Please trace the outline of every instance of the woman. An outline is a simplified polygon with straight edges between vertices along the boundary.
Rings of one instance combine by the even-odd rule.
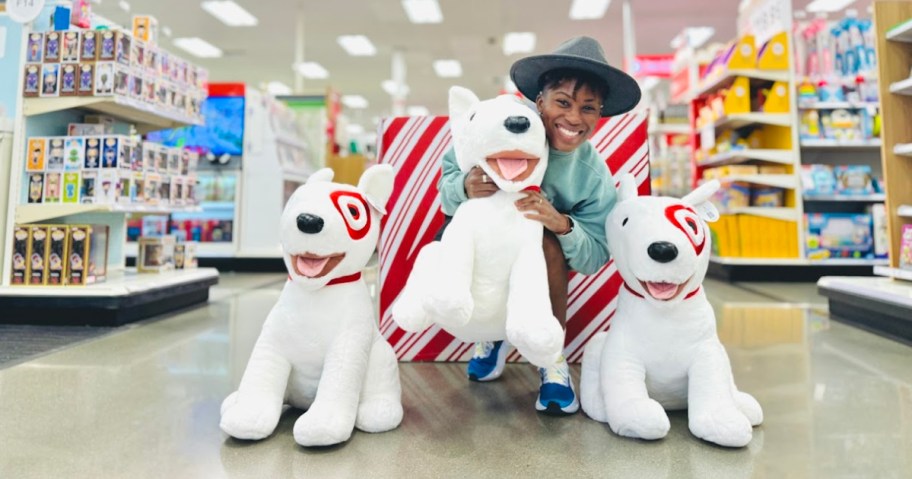
[[[609,261],[604,229],[604,221],[616,202],[615,181],[589,141],[600,118],[624,113],[633,109],[639,102],[642,93],[634,79],[609,65],[599,43],[590,37],[576,37],[562,44],[551,54],[528,57],[518,61],[511,67],[511,77],[521,93],[534,101],[545,127],[550,147],[549,165],[539,192],[530,192],[515,204],[529,218],[541,222],[545,230],[543,245],[547,266],[552,312],[562,326],[566,325],[568,293],[568,273],[571,269],[584,274],[594,274]],[[487,197],[497,192],[497,186],[487,178],[479,167],[467,172],[460,171],[452,148],[443,158],[443,171],[439,185],[444,213],[450,217],[461,203],[469,199]],[[562,357],[552,367],[540,369],[541,385],[536,404],[537,411],[558,415],[574,414],[579,408],[567,361]],[[508,348],[503,341],[478,344],[467,371],[469,378],[475,381],[492,381],[502,374]]]

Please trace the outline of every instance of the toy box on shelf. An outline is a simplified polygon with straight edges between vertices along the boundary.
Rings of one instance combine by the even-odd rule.
[[[29,225],[15,225],[13,235],[11,286],[82,286],[103,282],[106,277],[109,230],[106,225],[28,224]]]
[[[392,165],[397,171],[393,194],[387,206],[388,211],[379,245],[381,331],[391,344],[400,359],[411,361],[467,361],[472,355],[475,345],[459,342],[436,326],[420,333],[408,333],[396,327],[391,315],[391,306],[400,293],[410,272],[418,251],[434,238],[443,221],[436,185],[440,175],[441,158],[451,146],[448,118],[444,117],[405,117],[382,120],[380,127],[381,138],[378,147],[379,162]],[[569,361],[577,362],[581,359],[585,342],[597,332],[608,328],[621,280],[613,263],[609,263],[601,272],[591,276],[573,275],[570,281],[569,309],[564,353]],[[649,172],[646,113],[620,115],[600,122],[590,141],[616,177],[624,173],[634,173],[642,195],[649,193]],[[507,357],[511,362],[520,359],[515,352]]]

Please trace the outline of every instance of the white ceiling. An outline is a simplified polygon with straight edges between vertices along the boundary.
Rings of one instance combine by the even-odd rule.
[[[622,55],[622,0],[613,0],[605,16],[600,20],[574,21],[568,18],[571,0],[439,0],[445,20],[441,24],[417,25],[409,22],[399,0],[235,0],[259,19],[258,27],[229,28],[202,10],[196,0],[130,0],[132,13],[122,11],[115,0],[104,0],[93,6],[96,12],[118,23],[128,24],[131,14],[151,14],[172,31],[174,37],[199,36],[225,51],[224,58],[207,60],[184,56],[210,69],[210,81],[240,81],[257,86],[274,79],[294,87],[293,71],[295,31],[299,9],[305,17],[305,60],[321,63],[331,74],[327,80],[305,80],[304,93],[323,94],[329,85],[345,94],[363,95],[371,104],[365,111],[347,110],[346,115],[370,128],[371,118],[390,114],[391,98],[381,89],[381,82],[391,76],[391,52],[397,48],[404,50],[407,68],[408,104],[427,106],[433,114],[445,114],[448,87],[455,84],[471,88],[482,97],[496,95],[512,63],[523,55],[504,56],[501,46],[503,33],[514,31],[532,31],[539,37],[535,53],[546,53],[571,36],[583,34],[596,38],[604,46],[610,62],[620,66]],[[671,39],[687,26],[710,26],[716,28],[715,40],[726,41],[735,36],[738,0],[631,0],[636,33],[637,54],[669,53]],[[338,35],[365,34],[379,50],[375,57],[351,57],[336,43]],[[434,59],[456,58],[463,64],[463,77],[454,79],[438,78],[431,67]],[[167,49],[178,51],[163,34],[161,42]],[[796,5],[802,7],[810,0],[796,0]]]

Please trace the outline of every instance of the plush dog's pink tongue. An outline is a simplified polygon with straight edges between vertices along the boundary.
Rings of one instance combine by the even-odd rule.
[[[505,179],[513,181],[512,180],[525,172],[528,166],[528,163],[526,159],[497,158],[497,163],[501,173]]]
[[[296,256],[296,267],[299,272],[306,277],[312,278],[320,274],[330,258],[305,258],[301,256]]]
[[[652,296],[656,299],[663,300],[667,300],[674,297],[678,289],[678,285],[673,283],[651,282],[647,282],[645,283],[650,294]]]

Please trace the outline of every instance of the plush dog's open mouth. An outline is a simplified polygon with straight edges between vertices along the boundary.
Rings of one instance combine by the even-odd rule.
[[[640,283],[644,290],[653,298],[660,301],[669,301],[679,296],[683,291],[689,280],[679,284],[667,282],[658,282],[642,281],[641,279]]]
[[[516,182],[523,181],[529,177],[534,171],[541,158],[518,150],[509,150],[496,153],[486,157],[489,167],[500,176],[506,180]]]
[[[327,275],[344,259],[345,255],[341,254],[322,256],[308,253],[297,255],[292,255],[291,260],[292,266],[296,274],[308,278],[319,278]]]

